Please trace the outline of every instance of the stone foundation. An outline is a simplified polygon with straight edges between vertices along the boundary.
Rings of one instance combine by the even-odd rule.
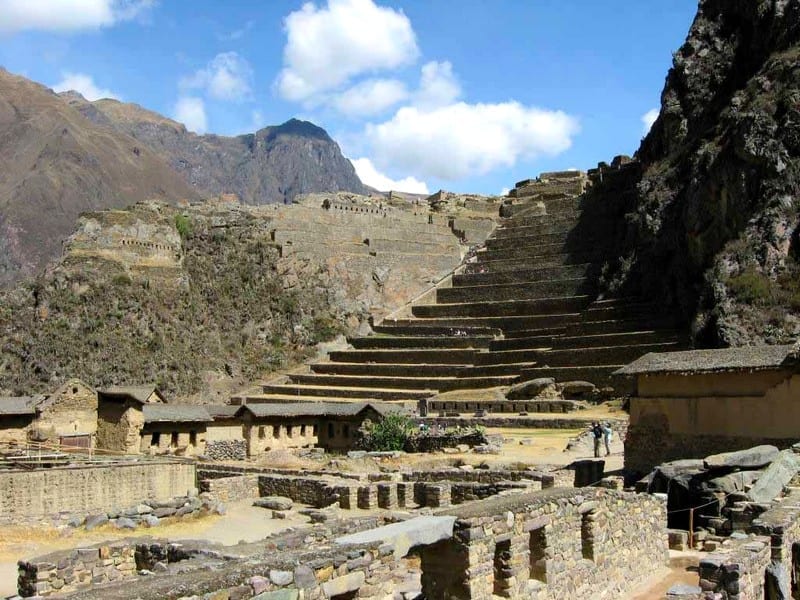
[[[247,460],[247,442],[244,440],[219,440],[215,441],[206,441],[204,456],[210,460],[219,461]]]
[[[220,500],[226,502],[230,502],[247,499],[254,499],[260,497],[259,484],[259,477],[256,475],[242,475],[216,479],[201,480],[199,484],[199,489],[211,493]]]

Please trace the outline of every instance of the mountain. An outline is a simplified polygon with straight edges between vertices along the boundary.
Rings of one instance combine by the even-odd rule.
[[[80,212],[102,208],[122,207],[147,197],[158,197],[173,201],[180,199],[199,199],[199,193],[152,151],[131,137],[90,121],[45,87],[0,69],[0,286],[6,285],[20,276],[33,273],[60,253],[62,239],[71,232]]]
[[[323,129],[309,122],[292,119],[281,125],[263,128],[255,133],[231,137],[212,135],[200,135],[187,131],[183,125],[135,105],[108,99],[89,102],[73,92],[63,94],[65,100],[91,121],[111,127],[138,140],[158,155],[189,184],[206,196],[233,192],[246,204],[288,203],[300,194],[325,191],[347,191],[364,195],[370,191],[359,180],[351,163],[342,155],[338,146]]]
[[[88,101],[74,91],[56,95],[48,88],[0,69],[0,288],[37,272],[60,253],[62,240],[69,235],[79,214],[90,210],[125,207],[142,200],[155,198],[172,202],[201,199],[225,193],[236,193],[245,204],[287,203],[300,193],[323,191],[368,192],[337,145],[324,130],[308,122],[293,120],[278,126],[263,128],[254,134],[231,137],[193,134],[180,124],[141,107],[112,100]]]
[[[800,337],[800,73],[800,0],[753,0],[746,2],[702,0],[684,45],[676,53],[661,96],[661,113],[638,151],[639,173],[618,189],[608,188],[607,200],[620,208],[611,260],[604,278],[610,291],[627,288],[677,308],[692,325],[697,345],[720,346],[789,342]],[[592,193],[603,195],[604,185]]]

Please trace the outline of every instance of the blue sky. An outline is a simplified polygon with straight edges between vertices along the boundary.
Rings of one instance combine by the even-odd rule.
[[[55,89],[77,89],[90,99],[109,96],[137,104],[184,122],[193,131],[233,135],[299,117],[320,124],[338,141],[366,183],[379,187],[433,192],[438,189],[493,194],[541,171],[590,167],[619,153],[633,154],[646,130],[646,115],[656,108],[673,52],[682,44],[697,8],[696,0],[597,3],[584,0],[318,0],[306,3],[283,0],[1,0],[0,5],[0,65]]]

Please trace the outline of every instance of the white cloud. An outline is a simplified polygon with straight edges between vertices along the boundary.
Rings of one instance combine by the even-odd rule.
[[[377,114],[408,98],[408,92],[404,84],[400,81],[392,79],[369,79],[354,86],[341,94],[334,97],[332,103],[339,112],[352,116],[369,116]]]
[[[579,130],[577,120],[563,112],[524,106],[516,102],[489,104],[469,104],[461,102],[428,110],[412,106],[401,108],[390,120],[379,124],[368,124],[365,133],[372,148],[371,157],[380,168],[390,165],[427,177],[455,180],[472,175],[481,175],[500,167],[512,167],[520,158],[531,159],[541,155],[555,155],[570,148],[572,136]]]
[[[452,71],[452,66],[450,62],[439,62],[431,61],[422,66],[421,73],[420,86],[416,96],[415,105],[425,107],[436,107],[451,104],[461,95],[461,88]]]
[[[380,191],[397,191],[410,193],[429,194],[429,190],[426,184],[422,181],[410,176],[399,180],[394,180],[385,175],[377,170],[368,157],[351,160],[357,174],[363,183]]]
[[[510,191],[510,188],[506,187],[504,187],[501,189],[500,196],[507,196]]]
[[[89,101],[94,101],[103,98],[110,98],[119,100],[121,97],[109,89],[97,87],[91,76],[82,73],[62,72],[62,80],[52,86],[55,92],[63,92],[72,90],[76,91]]]
[[[207,130],[207,119],[204,102],[201,98],[191,97],[181,97],[176,104],[173,113],[173,118],[186,126],[188,130],[201,134]]]
[[[655,108],[648,111],[640,118],[643,125],[643,133],[647,135],[658,117],[660,112],[658,108]]]
[[[281,96],[291,101],[306,101],[321,93],[336,89],[355,76],[412,63],[419,53],[410,21],[402,12],[376,5],[372,0],[328,0],[327,5],[318,7],[314,2],[307,2],[300,10],[290,13],[285,20],[287,42],[284,51],[284,67],[275,83]]]
[[[12,33],[29,30],[38,30],[56,32],[72,32],[80,30],[108,27],[120,22],[136,18],[155,5],[155,0],[1,0],[0,5],[0,32]]]
[[[179,85],[182,89],[205,89],[211,97],[221,100],[241,101],[250,98],[252,94],[251,85],[253,78],[253,71],[248,62],[235,52],[219,53],[210,61],[206,67],[197,71],[192,75],[180,80]]]

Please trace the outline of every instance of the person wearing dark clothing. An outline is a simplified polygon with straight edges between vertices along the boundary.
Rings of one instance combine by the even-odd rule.
[[[594,457],[599,459],[600,455],[600,448],[601,442],[604,436],[603,429],[599,422],[593,422],[591,430],[593,435],[594,449]]]

